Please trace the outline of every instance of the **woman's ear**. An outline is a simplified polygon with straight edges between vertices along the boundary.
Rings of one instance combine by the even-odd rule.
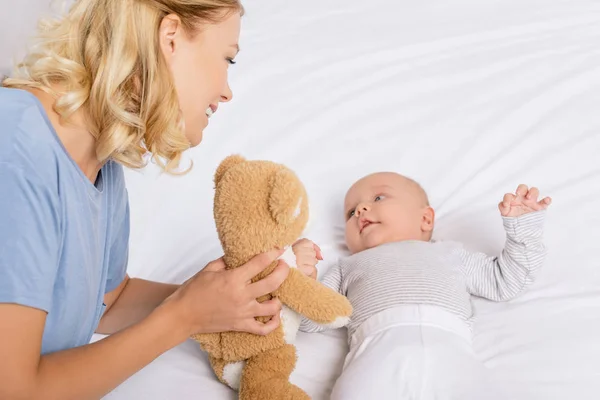
[[[434,227],[435,216],[435,212],[432,207],[429,206],[425,208],[424,207],[423,212],[421,226],[421,230],[424,232],[432,232]]]
[[[162,53],[165,59],[170,65],[170,61],[176,49],[176,40],[179,39],[182,28],[181,20],[178,15],[170,14],[162,18],[159,28],[159,45]]]

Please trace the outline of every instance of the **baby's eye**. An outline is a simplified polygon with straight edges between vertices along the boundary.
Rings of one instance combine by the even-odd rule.
[[[375,197],[374,201],[380,201],[386,196],[380,195],[376,197]]]
[[[352,218],[355,214],[355,210],[352,210],[348,212],[347,217],[348,219]]]

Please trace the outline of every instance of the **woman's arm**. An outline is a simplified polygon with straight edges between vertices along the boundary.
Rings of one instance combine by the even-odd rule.
[[[105,295],[104,302],[106,305],[106,309],[97,329],[96,332],[102,334],[112,334],[128,327],[142,320],[146,317],[168,297],[174,293],[181,285],[168,284],[133,278],[126,276],[122,283],[113,291]]]
[[[164,352],[177,345],[193,334],[235,330],[265,335],[274,330],[279,324],[279,319],[275,318],[264,324],[255,320],[256,316],[278,315],[282,306],[274,302],[260,304],[255,299],[277,289],[287,277],[289,270],[283,262],[267,277],[255,283],[250,283],[251,279],[272,263],[282,252],[274,251],[256,257],[244,266],[233,270],[226,270],[222,259],[212,262],[178,289],[144,319],[100,341],[76,348],[40,356],[46,313],[36,308],[10,303],[0,303],[0,356],[0,399],[28,400],[33,399],[56,400],[83,399],[99,399]]]
[[[167,350],[184,341],[187,337],[185,329],[168,307],[158,310],[146,319],[114,335],[92,344],[40,357],[42,336],[47,313],[40,310],[19,305],[9,304],[0,304],[0,320],[7,329],[0,334],[0,352],[3,356],[3,361],[0,365],[0,399],[98,399]]]

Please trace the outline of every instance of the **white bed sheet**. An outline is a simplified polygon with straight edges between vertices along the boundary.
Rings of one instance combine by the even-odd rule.
[[[475,346],[513,400],[600,399],[600,262],[598,258],[600,227],[600,2],[587,0],[428,1],[342,0],[287,2],[273,0],[247,1],[246,6],[238,65],[230,69],[235,101],[222,107],[212,120],[203,144],[189,153],[196,167],[188,176],[177,178],[161,175],[152,166],[141,172],[127,172],[132,214],[130,272],[133,276],[179,283],[221,253],[212,222],[212,174],[221,159],[232,153],[284,162],[295,170],[304,181],[311,196],[312,222],[307,235],[323,247],[325,259],[320,273],[344,253],[341,202],[345,189],[355,178],[376,170],[395,170],[413,177],[425,186],[437,211],[436,237],[462,240],[477,250],[499,252],[503,243],[503,230],[496,206],[502,195],[522,182],[538,186],[554,199],[547,221],[546,240],[551,254],[531,289],[510,304],[476,300]],[[204,356],[191,341],[169,351],[108,395],[106,399],[228,399],[236,396],[215,380]],[[316,399],[326,399],[347,353],[344,331],[299,336],[299,364],[291,379]]]

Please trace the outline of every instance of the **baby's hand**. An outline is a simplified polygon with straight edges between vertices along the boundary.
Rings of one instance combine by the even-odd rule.
[[[317,277],[317,271],[316,266],[319,260],[323,260],[320,248],[310,240],[306,239],[301,239],[292,245],[292,249],[296,257],[296,262],[298,269],[311,278],[316,279]]]
[[[546,209],[551,203],[551,197],[546,197],[539,201],[538,202],[539,190],[533,186],[530,190],[527,185],[522,184],[517,187],[516,194],[509,193],[505,194],[503,201],[498,204],[501,215],[505,217],[517,217],[532,212]]]

